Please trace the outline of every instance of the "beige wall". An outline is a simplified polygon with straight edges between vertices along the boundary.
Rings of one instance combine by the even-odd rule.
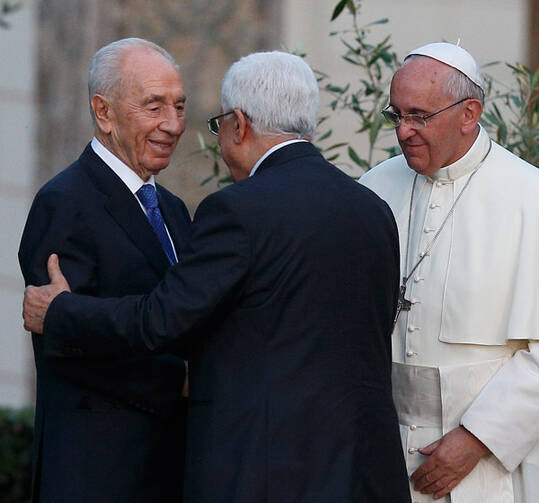
[[[34,81],[34,12],[30,4],[7,18],[11,25],[10,29],[0,31],[0,151],[1,155],[0,172],[0,318],[0,405],[20,406],[32,401],[33,379],[33,361],[30,337],[22,330],[21,305],[24,285],[19,271],[17,256],[18,245],[28,210],[32,193],[35,161],[34,139],[35,122]]]

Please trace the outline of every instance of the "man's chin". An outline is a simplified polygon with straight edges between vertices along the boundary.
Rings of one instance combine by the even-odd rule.
[[[426,167],[424,162],[421,162],[421,160],[413,156],[409,156],[407,157],[405,153],[405,158],[409,167],[409,168],[418,173],[421,174],[425,171]]]

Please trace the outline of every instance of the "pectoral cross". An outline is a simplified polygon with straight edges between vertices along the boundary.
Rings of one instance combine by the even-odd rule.
[[[394,329],[401,311],[410,311],[412,305],[411,301],[405,298],[406,290],[406,285],[404,280],[403,283],[400,287],[396,313],[393,324],[393,329]]]

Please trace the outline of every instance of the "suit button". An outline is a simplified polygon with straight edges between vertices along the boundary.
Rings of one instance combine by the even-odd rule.
[[[417,426],[415,425],[410,425],[409,428],[411,431],[415,431],[417,428]]]
[[[417,449],[415,448],[409,448],[408,451],[409,454],[414,455],[417,451]]]
[[[407,351],[406,354],[407,357],[413,357],[416,353],[412,351]]]

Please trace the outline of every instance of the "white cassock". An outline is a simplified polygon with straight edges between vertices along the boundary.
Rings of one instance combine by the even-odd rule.
[[[407,283],[406,298],[412,301],[411,309],[401,313],[393,335],[393,387],[409,475],[427,458],[416,451],[461,424],[486,444],[493,454],[483,458],[471,473],[445,499],[454,503],[539,503],[539,170],[493,142],[491,150],[463,193],[429,253]],[[364,175],[359,182],[370,188],[389,204],[399,226],[402,277],[407,275],[440,227],[456,198],[489,149],[489,138],[483,128],[466,156],[428,177],[417,175],[409,228],[410,203],[415,174],[402,155],[385,161]],[[435,501],[431,497],[412,491],[412,501],[417,502]]]

